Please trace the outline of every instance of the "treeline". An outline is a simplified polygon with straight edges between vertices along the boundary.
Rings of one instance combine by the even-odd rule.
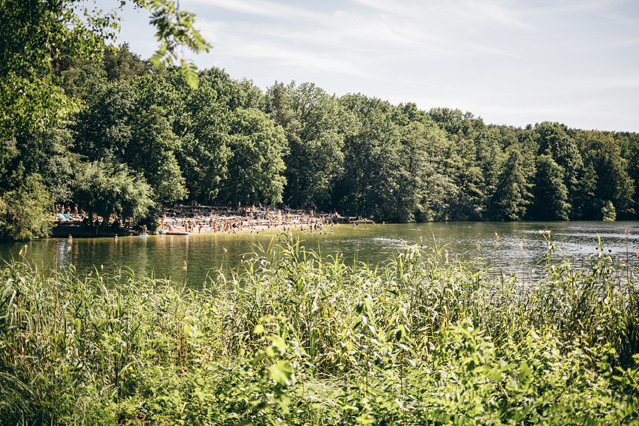
[[[196,202],[221,205],[284,204],[293,207],[309,206],[386,221],[477,220],[560,220],[636,218],[637,194],[635,190],[639,177],[639,134],[574,130],[550,121],[523,128],[489,125],[470,113],[444,108],[421,111],[412,103],[396,105],[356,93],[336,98],[313,84],[276,83],[264,92],[247,80],[235,81],[223,71],[214,68],[200,72],[198,88],[188,86],[179,70],[159,71],[124,47],[108,49],[100,62],[74,58],[57,64],[54,79],[65,95],[59,95],[62,121],[43,117],[43,122],[56,124],[14,133],[3,141],[0,175],[0,233],[4,238],[25,239],[45,235],[52,204],[75,205],[100,216],[154,222],[162,203]]]

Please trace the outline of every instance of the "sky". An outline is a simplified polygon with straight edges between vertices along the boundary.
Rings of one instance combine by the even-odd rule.
[[[179,8],[196,14],[196,26],[214,48],[208,53],[194,55],[185,50],[184,57],[193,60],[200,69],[215,67],[223,69],[235,80],[248,79],[264,91],[276,82],[313,83],[330,94],[359,93],[389,101],[394,104],[413,102],[422,110],[444,107],[469,111],[489,124],[503,124],[520,127],[545,121],[561,122],[571,128],[639,132],[639,0],[193,0],[179,0]],[[124,8],[119,42],[127,42],[131,50],[145,59],[152,55],[157,46],[147,12]],[[113,0],[97,0],[106,8],[114,4]]]

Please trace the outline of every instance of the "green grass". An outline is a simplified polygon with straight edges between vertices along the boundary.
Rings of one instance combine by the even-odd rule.
[[[346,266],[339,258],[327,262],[288,239],[278,249],[268,247],[234,272],[221,273],[198,291],[168,281],[138,277],[130,274],[80,276],[72,272],[46,272],[25,263],[11,263],[0,271],[0,424],[71,424],[256,424],[326,425],[361,424],[557,424],[637,424],[639,408],[639,292],[633,272],[603,256],[594,258],[590,268],[576,271],[569,264],[547,265],[538,280],[524,283],[516,277],[494,276],[470,263],[444,265],[442,252],[424,253],[412,248],[378,268]]]

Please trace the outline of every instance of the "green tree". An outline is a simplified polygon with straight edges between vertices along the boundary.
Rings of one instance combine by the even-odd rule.
[[[230,117],[228,146],[230,153],[228,161],[228,174],[221,183],[233,206],[255,204],[265,201],[272,204],[281,203],[285,179],[283,175],[285,165],[282,157],[286,144],[286,140],[281,127],[275,126],[268,116],[258,110],[238,108]]]
[[[426,220],[450,220],[453,215],[453,211],[459,198],[460,191],[455,182],[455,166],[460,161],[456,156],[456,151],[451,138],[446,131],[438,127],[431,126],[426,137],[426,163],[424,195],[421,219]]]
[[[513,145],[509,150],[508,157],[500,175],[495,193],[489,203],[490,209],[490,218],[498,220],[505,220],[516,221],[521,220],[526,217],[527,208],[531,203],[532,195],[531,191],[533,170],[526,167],[525,160],[521,152],[521,147],[518,145]]]
[[[337,205],[342,206],[348,213],[367,217],[372,216],[376,221],[397,220],[410,214],[402,210],[407,206],[400,205],[403,195],[401,191],[402,171],[402,158],[401,129],[393,121],[393,107],[389,103],[360,95],[347,95],[341,99],[346,108],[355,114],[359,122],[358,131],[345,139],[345,150],[344,173],[336,192],[338,199]]]
[[[583,167],[580,171],[578,178],[578,183],[573,194],[572,215],[573,219],[580,219],[584,220],[597,218],[600,214],[601,202],[597,200],[596,195],[598,177],[592,162],[585,158]]]
[[[428,161],[427,150],[429,144],[430,132],[434,127],[432,123],[428,126],[419,121],[408,121],[401,131],[401,158],[406,163],[398,177],[398,182],[400,189],[400,202],[403,207],[403,213],[399,220],[405,222],[416,220],[424,220],[427,214],[425,207],[426,183],[429,173],[432,169]]]
[[[160,86],[151,90],[155,93],[172,91],[165,101],[160,103],[174,119],[173,124],[173,131],[181,140],[180,148],[176,155],[191,198],[203,202],[213,200],[220,195],[221,183],[227,172],[227,164],[230,153],[228,148],[229,136],[229,119],[230,109],[227,103],[229,98],[225,96],[220,97],[220,93],[231,91],[234,84],[226,74],[208,69],[201,74],[199,87],[195,90],[186,89],[177,73],[171,73],[162,81],[154,83]],[[169,84],[170,88],[164,88],[164,80]]]
[[[171,123],[165,117],[165,111],[156,105],[143,110],[138,110],[133,124],[131,143],[125,157],[129,166],[143,174],[146,180],[154,190],[156,198],[171,202],[184,199],[187,195],[185,181],[175,155],[176,151],[180,149],[180,140],[172,131]]]
[[[614,137],[620,149],[622,157],[626,160],[628,174],[632,180],[635,190],[633,200],[635,213],[639,212],[637,208],[639,205],[639,191],[636,190],[639,188],[639,133],[631,133],[623,132],[621,133],[616,133]]]
[[[143,174],[146,180],[154,188],[156,198],[166,201],[177,201],[185,198],[187,194],[185,183],[175,153],[180,150],[180,140],[173,132],[172,124],[166,110],[145,98],[147,93],[145,84],[150,78],[142,78],[140,82],[134,80],[132,84],[123,81],[95,86],[93,96],[87,98],[87,108],[79,113],[75,151],[90,161],[107,160],[126,164],[132,169]]]
[[[538,155],[546,154],[550,154],[555,162],[563,169],[563,182],[568,192],[569,216],[572,212],[572,205],[575,204],[575,198],[578,198],[579,176],[583,167],[583,160],[579,149],[572,132],[564,125],[557,123],[544,122],[535,126],[534,131],[539,147]]]
[[[399,190],[401,197],[399,221],[408,221],[417,220],[422,221],[446,218],[451,212],[451,207],[458,198],[458,189],[451,176],[448,175],[446,153],[451,143],[446,133],[437,126],[428,116],[419,114],[412,108],[405,108],[402,115],[396,116],[395,120],[399,123],[406,123],[402,130],[402,146],[400,154],[402,165],[399,170],[398,176]]]
[[[75,190],[75,200],[88,211],[90,219],[94,212],[104,220],[96,226],[96,234],[106,228],[112,215],[116,222],[120,223],[130,218],[135,221],[141,220],[147,217],[149,210],[154,205],[153,198],[153,190],[141,174],[131,173],[126,165],[101,162],[92,162],[84,165],[77,179],[77,186]]]
[[[132,126],[135,120],[136,103],[138,95],[133,86],[125,81],[93,87],[93,94],[85,100],[87,106],[78,114],[76,131],[77,135],[74,151],[81,155],[89,161],[97,161],[101,159],[116,160],[122,162],[126,162],[129,147],[132,142]]]
[[[509,155],[506,151],[512,146],[518,143],[518,138],[519,130],[511,127],[489,125],[481,135],[477,143],[477,162],[482,171],[483,181],[483,189],[484,199],[482,203],[482,209],[490,209],[490,201],[493,197],[497,189],[502,177],[504,167]]]
[[[447,159],[449,163],[449,169],[452,173],[452,178],[455,185],[458,189],[457,196],[452,207],[452,219],[459,220],[477,219],[481,218],[483,208],[482,204],[484,197],[484,182],[482,170],[477,161],[475,142],[466,138],[459,134],[453,136],[451,147],[454,147]]]
[[[35,151],[27,149],[27,144],[38,140],[38,136],[54,129],[65,129],[70,116],[79,110],[80,102],[65,93],[60,85],[70,64],[100,59],[105,47],[105,41],[113,37],[118,25],[116,11],[104,13],[95,10],[80,17],[86,3],[81,0],[40,1],[36,0],[0,0],[0,119],[0,183],[11,181],[11,185],[0,185],[0,200],[4,206],[17,188],[36,191],[32,197],[21,191],[22,198],[11,201],[45,200],[39,195],[41,187],[33,183],[38,170],[28,164],[39,164],[35,159],[52,150]],[[207,50],[209,46],[194,27],[193,15],[178,9],[176,2],[169,0],[132,0],[133,4],[150,8],[153,15],[151,21],[158,29],[157,36],[160,42],[159,54],[154,57],[156,64],[177,60],[177,53],[181,45],[195,51]],[[188,83],[195,86],[198,80],[192,65],[181,60],[183,74]],[[104,77],[97,71],[84,74],[92,79]],[[71,96],[78,92],[70,89],[78,86],[68,82],[67,87]],[[55,162],[49,162],[49,166],[56,166]],[[56,196],[62,193],[56,188]],[[127,2],[121,1],[120,8]],[[47,219],[42,215],[41,222]]]
[[[105,50],[102,60],[102,65],[104,69],[106,76],[108,82],[131,81],[136,77],[148,75],[152,67],[148,61],[144,61],[136,54],[130,51],[128,43],[124,43],[119,47],[108,46]]]
[[[6,192],[0,202],[0,239],[7,240],[28,240],[47,236],[50,228],[50,223],[48,219],[53,217],[50,210],[52,199],[39,174],[31,174],[19,185],[13,190]]]
[[[536,173],[533,192],[534,198],[534,203],[530,213],[532,218],[538,220],[565,220],[569,219],[570,205],[568,202],[568,191],[564,182],[564,169],[556,163],[550,154],[543,154],[537,157],[536,166]]]
[[[596,185],[594,191],[594,197],[598,205],[596,210],[600,210],[607,201],[611,201],[617,214],[627,217],[634,212],[633,207],[633,197],[635,190],[632,180],[627,171],[627,162],[621,155],[621,150],[612,135],[594,131],[579,131],[576,137],[586,157],[586,161],[596,175]]]
[[[286,176],[289,184],[286,191],[286,200],[295,206],[306,204],[317,204],[326,206],[331,196],[331,192],[341,172],[344,159],[343,151],[344,139],[352,127],[352,118],[335,97],[328,94],[313,84],[307,83],[296,86],[294,82],[285,87],[282,83],[277,83],[268,90],[268,111],[277,124],[283,127],[288,143],[288,150],[285,160],[287,168]]]

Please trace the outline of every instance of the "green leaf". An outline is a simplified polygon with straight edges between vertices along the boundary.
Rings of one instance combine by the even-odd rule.
[[[293,367],[289,361],[278,361],[277,363],[269,367],[269,374],[272,379],[277,383],[283,385],[288,385],[291,383],[293,372]]]
[[[184,63],[181,67],[181,73],[183,77],[189,86],[193,89],[197,89],[198,87],[199,81],[195,66],[192,64],[188,64]]]
[[[286,342],[285,341],[282,337],[278,336],[272,336],[271,339],[274,345],[278,348],[283,352],[286,350],[287,346]]]

